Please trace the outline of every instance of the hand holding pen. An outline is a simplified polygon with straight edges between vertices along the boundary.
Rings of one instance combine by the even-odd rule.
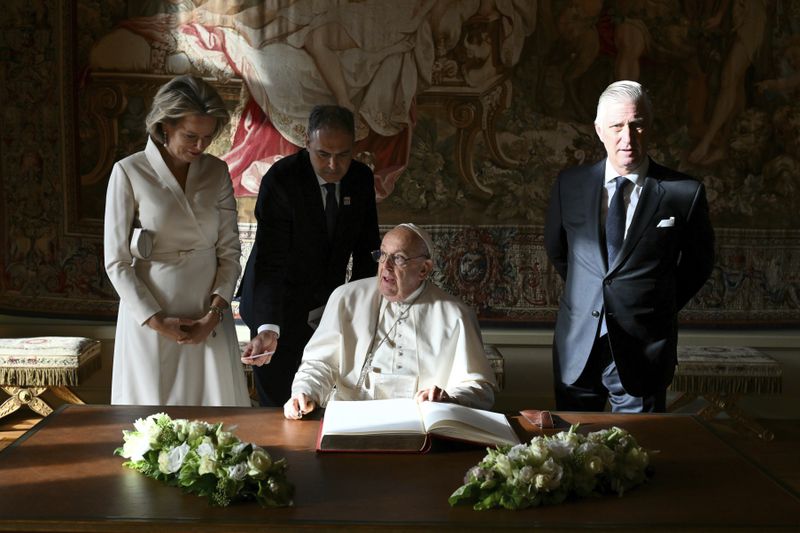
[[[245,348],[240,359],[243,363],[256,366],[260,366],[270,363],[271,359],[277,348],[278,338],[276,333],[270,330],[265,330],[254,337]]]

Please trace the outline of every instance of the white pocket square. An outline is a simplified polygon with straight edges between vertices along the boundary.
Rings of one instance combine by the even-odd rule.
[[[657,226],[659,228],[673,227],[675,224],[675,217],[671,217],[660,220]]]

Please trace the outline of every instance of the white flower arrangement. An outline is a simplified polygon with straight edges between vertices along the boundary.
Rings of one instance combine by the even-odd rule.
[[[128,459],[123,465],[169,485],[181,487],[184,491],[207,497],[212,505],[226,506],[235,501],[255,500],[264,507],[291,506],[294,488],[286,478],[287,462],[285,458],[275,461],[267,451],[257,445],[240,441],[232,432],[224,430],[222,423],[212,424],[201,421],[189,421],[185,419],[171,419],[166,413],[157,413],[134,422],[135,431],[123,430],[123,446],[116,449],[114,453]]]
[[[560,503],[569,497],[583,497],[612,493],[622,496],[624,492],[645,482],[652,473],[650,466],[650,452],[642,448],[626,430],[616,427],[583,435],[576,432],[578,426],[572,426],[569,431],[550,436],[536,436],[527,444],[486,449],[488,453],[481,462],[466,473],[464,484],[449,497],[449,505],[472,504],[475,511],[495,508],[518,509]]]

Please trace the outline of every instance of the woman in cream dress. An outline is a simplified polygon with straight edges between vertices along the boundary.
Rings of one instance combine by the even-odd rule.
[[[104,242],[106,271],[120,298],[114,353],[111,404],[250,406],[233,320],[229,305],[241,268],[235,199],[226,163],[203,152],[230,118],[218,93],[201,79],[181,75],[165,84],[156,95],[146,121],[149,138],[145,149],[114,164],[106,197]]]

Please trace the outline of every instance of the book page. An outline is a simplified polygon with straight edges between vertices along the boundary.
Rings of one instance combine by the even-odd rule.
[[[428,432],[453,438],[486,444],[519,444],[519,440],[505,416],[499,413],[471,408],[452,403],[426,402],[419,404],[425,426]]]
[[[391,399],[387,400],[353,401],[332,401],[327,404],[323,419],[323,435],[360,435],[390,433],[398,434],[407,433],[425,434],[425,431],[417,403],[412,399]]]

